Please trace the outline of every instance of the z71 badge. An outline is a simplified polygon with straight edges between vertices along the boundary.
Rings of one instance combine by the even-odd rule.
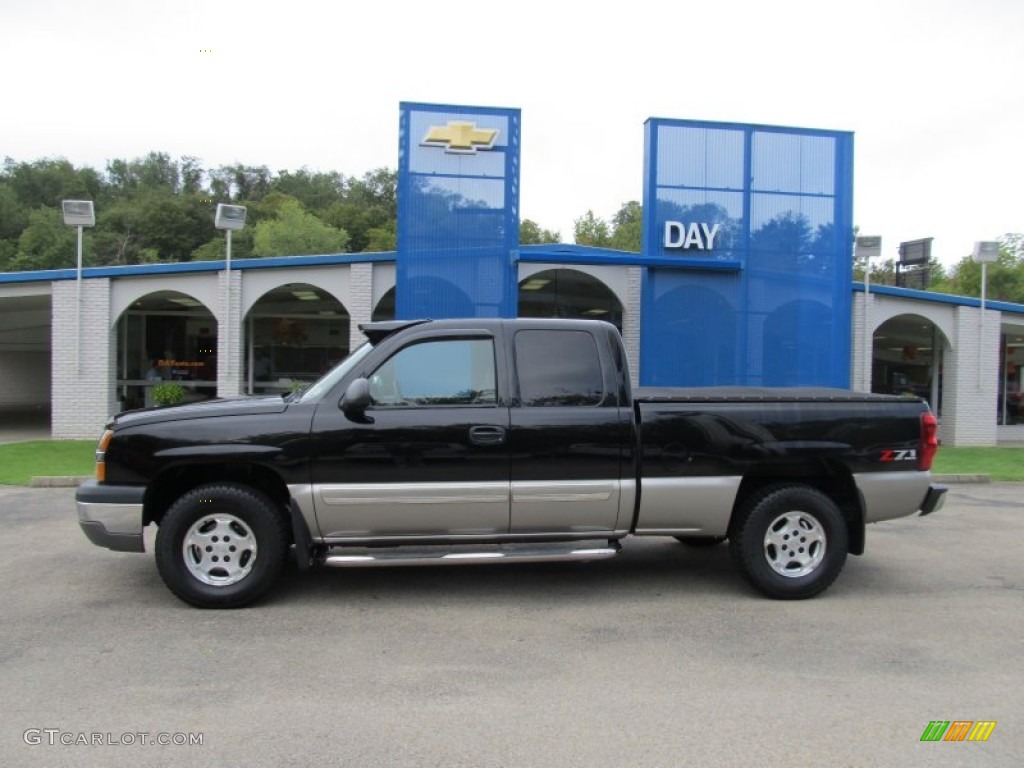
[[[916,449],[906,449],[904,450],[883,450],[880,459],[882,462],[905,461],[917,461],[917,453]]]

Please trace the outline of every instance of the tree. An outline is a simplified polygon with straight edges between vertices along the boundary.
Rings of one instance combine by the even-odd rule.
[[[344,252],[348,243],[348,234],[343,230],[329,226],[304,209],[299,201],[286,201],[281,206],[275,218],[262,221],[255,227],[253,243],[253,254],[257,256],[275,256],[332,253]]]
[[[28,211],[20,201],[13,187],[8,182],[0,181],[0,239],[6,239],[15,240],[28,224]]]
[[[397,174],[387,169],[377,169],[364,174],[362,179],[350,178],[346,180],[343,198],[329,206],[321,217],[326,223],[346,231],[350,237],[350,250],[356,252],[370,250],[394,250],[394,245],[384,248],[389,240],[387,233],[389,229],[393,233],[397,223]]]
[[[300,201],[307,210],[322,211],[332,204],[343,199],[346,186],[345,177],[337,172],[311,172],[305,167],[295,172],[280,170],[270,186],[273,190],[282,192]]]
[[[617,213],[612,218],[612,230],[610,241],[611,247],[625,251],[640,252],[642,248],[643,209],[639,201],[628,201],[622,205]]]
[[[44,159],[29,163],[18,163],[7,157],[1,177],[13,190],[20,204],[29,210],[41,207],[59,208],[63,199],[85,198],[96,200],[101,196],[103,184],[101,178],[91,167],[78,170],[66,159]]]
[[[991,300],[1024,303],[1024,251],[1021,247],[1021,235],[1007,235],[1000,239],[1001,245],[998,260],[986,266],[986,297]],[[966,256],[952,268],[944,284],[953,293],[959,295],[981,297],[981,265],[970,257]]]
[[[384,226],[367,230],[367,242],[362,252],[381,252],[396,251],[397,245],[396,222],[390,221]]]
[[[74,228],[64,225],[61,211],[55,208],[41,207],[29,213],[29,223],[19,237],[17,250],[9,265],[10,269],[18,271],[29,270],[72,268],[76,266],[77,258],[77,236]],[[87,238],[84,243],[83,261],[90,252],[90,245]]]
[[[230,166],[222,166],[208,173],[213,198],[221,202],[254,202],[261,199],[271,191],[272,174],[267,166],[247,166],[237,163]]]
[[[540,225],[533,221],[528,219],[523,219],[520,224],[519,235],[519,242],[523,245],[527,245],[557,243],[561,241],[560,233],[552,230],[543,229]]]
[[[216,231],[209,209],[196,198],[154,192],[141,196],[138,200],[138,224],[141,248],[155,248],[161,261],[189,261],[193,251],[214,236]]]
[[[583,216],[574,221],[574,242],[579,245],[599,247],[607,247],[610,243],[610,234],[607,222],[595,216],[592,210],[588,210]]]
[[[95,264],[100,265],[118,265],[139,263],[139,254],[142,249],[140,233],[140,209],[134,202],[126,199],[119,199],[111,205],[100,209],[97,213],[97,226],[92,238],[95,251]]]

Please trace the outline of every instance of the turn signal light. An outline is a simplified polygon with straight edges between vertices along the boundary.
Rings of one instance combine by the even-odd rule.
[[[921,424],[920,443],[918,454],[918,469],[924,471],[930,470],[935,456],[940,445],[938,434],[939,425],[935,416],[930,410],[921,414],[920,420]]]
[[[95,457],[96,462],[95,469],[95,475],[97,482],[105,482],[106,473],[105,460],[105,454],[114,434],[112,430],[106,430],[102,435],[96,450]]]

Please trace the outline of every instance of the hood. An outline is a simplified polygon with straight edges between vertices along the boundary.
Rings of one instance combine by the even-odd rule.
[[[117,429],[155,423],[214,417],[279,413],[285,411],[288,405],[281,396],[277,395],[216,399],[175,406],[150,408],[123,412],[114,417],[108,427]]]

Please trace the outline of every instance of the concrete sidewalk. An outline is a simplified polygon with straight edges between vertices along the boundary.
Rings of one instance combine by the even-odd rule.
[[[33,407],[5,407],[0,410],[0,444],[51,439],[51,416],[49,408]]]

